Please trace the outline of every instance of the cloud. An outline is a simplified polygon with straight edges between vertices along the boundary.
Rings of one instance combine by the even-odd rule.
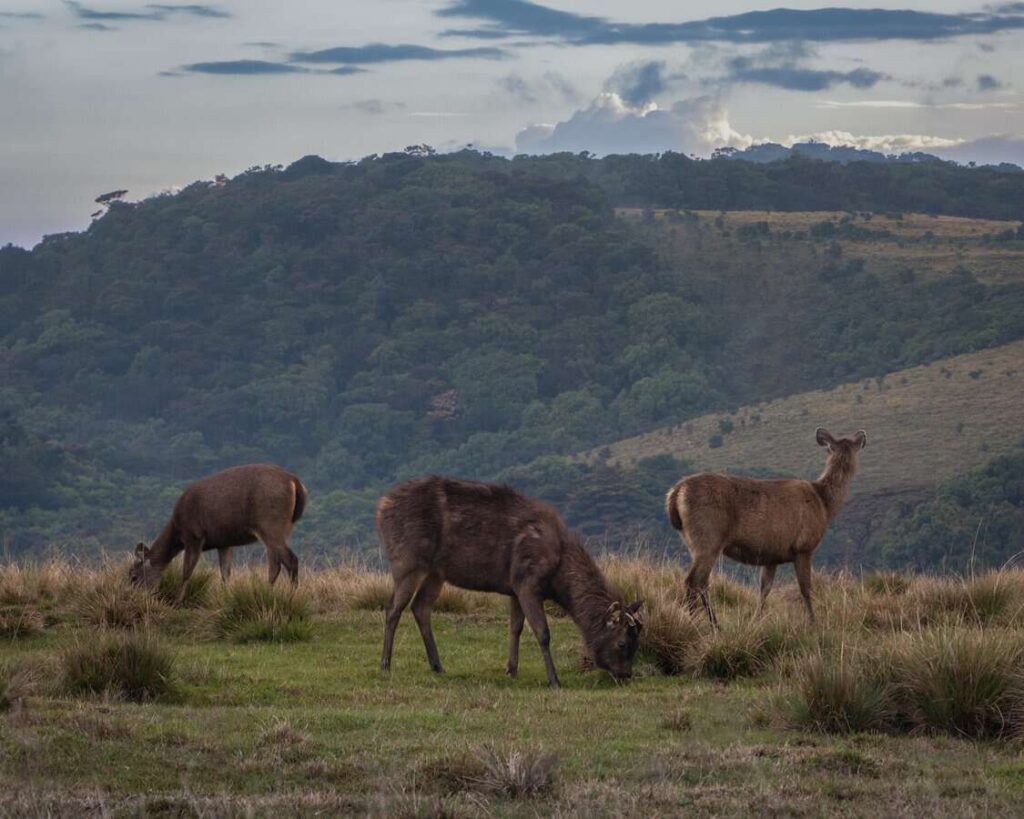
[[[788,90],[807,91],[816,91],[825,90],[841,84],[848,84],[857,88],[870,88],[882,80],[889,79],[888,75],[862,67],[848,72],[790,67],[737,69],[725,79],[734,82],[770,85]]]
[[[445,34],[493,39],[500,36],[525,35],[556,38],[571,44],[618,43],[653,44],[712,42],[757,43],[792,41],[826,42],[906,39],[927,41],[988,34],[1024,28],[1024,9],[1012,3],[978,12],[950,14],[894,9],[825,8],[804,10],[779,8],[678,23],[626,23],[554,9],[526,0],[455,0],[436,13],[440,16],[466,18],[484,21],[477,28],[448,30]]]
[[[496,80],[498,87],[507,95],[523,103],[532,104],[539,102],[543,99],[554,97],[564,101],[575,102],[578,98],[578,92],[569,80],[557,72],[549,71],[539,77],[528,79],[518,74],[508,74]]]
[[[672,81],[685,78],[685,75],[678,73],[667,73],[666,63],[662,61],[639,61],[620,66],[605,83],[605,90],[614,92],[628,105],[635,107],[641,106],[667,90]]]
[[[400,102],[388,102],[377,99],[366,99],[357,101],[342,107],[352,109],[368,115],[381,115],[406,109],[406,104]]]
[[[977,76],[976,82],[978,91],[986,91],[997,90],[1003,88],[1003,83],[993,76],[989,74],[982,74]]]
[[[1024,138],[1010,135],[993,135],[970,139],[952,138],[930,135],[914,134],[856,135],[843,131],[825,131],[812,134],[792,135],[778,141],[786,146],[809,141],[823,142],[835,146],[846,146],[892,154],[911,152],[926,152],[943,159],[964,163],[993,164],[1008,163],[1024,166]]]
[[[989,136],[963,141],[956,145],[934,152],[941,157],[963,163],[969,162],[997,165],[1003,163],[1009,163],[1024,167],[1024,138],[1006,134]]]
[[[617,153],[657,153],[671,150],[686,153],[708,154],[713,148],[727,145],[746,147],[754,141],[750,136],[738,133],[729,124],[726,110],[718,99],[705,96],[678,102],[667,109],[661,109],[652,103],[641,107],[631,106],[613,91],[600,94],[589,106],[575,112],[568,120],[552,125],[531,125],[516,135],[516,150],[522,153],[580,152],[589,151],[598,155]]]
[[[366,64],[416,60],[432,61],[457,58],[472,58],[499,59],[507,56],[503,49],[487,47],[447,50],[408,44],[396,44],[372,43],[356,47],[337,47],[315,51],[295,52],[290,56],[291,62],[309,63]]]
[[[927,103],[908,100],[866,100],[844,101],[826,100],[815,104],[820,108],[865,108],[888,109],[921,109],[978,111],[983,110],[1010,110],[1019,108],[1021,104],[1013,102],[977,102]]]
[[[103,11],[85,6],[77,0],[64,0],[64,2],[79,19],[98,21],[162,21],[171,16],[190,16],[210,18],[230,18],[229,13],[212,6],[196,4],[149,4],[136,11]]]
[[[201,62],[188,64],[181,67],[181,72],[215,75],[249,76],[258,75],[309,74],[321,74],[344,75],[360,73],[364,70],[350,65],[327,71],[318,71],[290,64],[259,60],[244,60]],[[178,72],[165,72],[166,75],[173,76]]]
[[[106,24],[97,22],[92,22],[90,23],[83,23],[78,25],[77,28],[85,30],[102,31],[114,31],[119,30],[115,27]]]
[[[45,19],[45,15],[38,12],[8,12],[0,11],[0,20],[40,20]]]

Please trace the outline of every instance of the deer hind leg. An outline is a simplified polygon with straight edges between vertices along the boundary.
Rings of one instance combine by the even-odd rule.
[[[286,569],[293,585],[297,585],[299,561],[296,555],[289,547],[287,541],[287,533],[276,532],[261,534],[261,538],[267,548],[268,562],[268,580],[271,585],[276,581],[282,566]]]
[[[710,599],[709,582],[711,573],[718,556],[718,549],[713,552],[694,554],[692,567],[686,577],[686,597],[689,608],[692,614],[696,614],[698,610],[698,602],[702,604],[710,623],[714,629],[718,630],[718,622]]]
[[[219,567],[222,581],[226,583],[229,579],[231,574],[233,553],[231,547],[226,547],[218,549],[218,555]]]
[[[560,688],[560,684],[550,651],[550,632],[543,606],[543,600],[540,594],[532,589],[519,589],[515,592],[520,606],[540,646],[549,683],[552,688]]]
[[[515,677],[518,671],[520,640],[525,621],[525,616],[523,610],[515,596],[510,596],[510,621],[508,662],[506,669],[506,674],[511,677]]]
[[[440,594],[445,581],[437,575],[431,573],[421,585],[412,602],[412,612],[415,618],[423,640],[431,670],[442,674],[443,670],[431,627],[431,614],[433,606]]]
[[[400,578],[396,577],[394,590],[387,605],[384,640],[381,662],[381,670],[386,671],[390,670],[394,638],[397,627],[402,613],[413,597],[426,576],[426,572],[421,570],[405,574]]]
[[[794,568],[799,588],[811,626],[815,625],[815,617],[812,604],[811,595],[811,555],[807,553],[801,553],[796,555],[794,562]]]
[[[763,611],[767,597],[771,590],[777,569],[777,565],[766,565],[762,567],[760,583],[760,599],[758,609],[759,616]]]

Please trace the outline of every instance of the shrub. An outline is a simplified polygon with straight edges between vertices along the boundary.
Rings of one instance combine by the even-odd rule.
[[[493,747],[485,747],[479,756],[483,766],[477,785],[483,791],[513,799],[530,798],[549,794],[554,788],[558,759],[556,755],[535,751],[521,751],[517,750],[501,751]]]
[[[674,675],[686,672],[693,667],[694,657],[698,652],[701,638],[701,630],[688,610],[678,603],[662,595],[651,595],[645,602],[644,624],[640,634],[639,656],[652,662],[665,674]]]
[[[213,571],[207,568],[196,568],[191,577],[181,604],[181,608],[201,608],[210,604],[216,575]],[[176,605],[182,579],[182,570],[180,562],[174,562],[167,566],[162,575],[156,593],[157,598],[168,605]]]
[[[17,639],[37,634],[43,631],[45,623],[43,616],[38,610],[30,606],[7,606],[0,609],[0,639]]]
[[[312,634],[311,617],[311,608],[307,599],[302,593],[291,587],[286,590],[279,586],[274,586],[250,576],[243,581],[229,586],[223,591],[221,607],[216,616],[216,625],[219,633],[240,642],[258,641],[289,642],[308,639]]]
[[[947,627],[933,631],[904,636],[897,646],[893,660],[894,690],[900,719],[909,729],[943,732],[974,738],[996,738],[1008,735],[1013,729],[1010,716],[1016,712],[1024,694],[1019,666],[1024,656],[1024,642],[1019,635],[1010,632]]]
[[[150,623],[166,607],[147,590],[130,584],[126,570],[119,571],[113,568],[100,572],[91,579],[91,583],[81,590],[72,603],[73,612],[82,620],[89,624],[104,627],[134,628]]]
[[[696,662],[696,669],[699,674],[710,678],[727,680],[743,677],[758,676],[772,667],[777,659],[794,648],[799,640],[795,632],[784,624],[764,619],[757,619],[752,621],[728,622],[705,643]]]
[[[862,657],[836,657],[818,652],[805,656],[796,662],[792,670],[793,692],[782,700],[788,721],[798,726],[827,733],[842,734],[853,732],[880,730],[886,726],[890,713],[890,689],[888,683],[869,659]]]
[[[144,631],[102,631],[89,635],[61,653],[60,663],[63,689],[70,694],[102,694],[136,702],[152,701],[167,698],[173,691],[173,656],[160,642]]]

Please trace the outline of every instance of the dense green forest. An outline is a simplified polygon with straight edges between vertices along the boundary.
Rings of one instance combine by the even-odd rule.
[[[616,219],[614,207],[910,210],[1020,219],[1024,214],[1024,174],[932,164],[841,165],[797,158],[765,166],[728,160],[697,162],[678,155],[594,158],[574,155],[504,159],[471,152],[437,156],[419,149],[345,164],[307,157],[286,168],[255,168],[229,181],[205,182],[137,204],[117,203],[85,233],[51,236],[34,249],[0,248],[0,535],[8,551],[19,554],[55,545],[82,554],[130,545],[156,529],[184,482],[231,463],[273,460],[301,473],[314,499],[296,538],[309,548],[372,547],[372,503],[383,487],[400,478],[432,471],[510,480],[563,506],[570,521],[592,535],[647,530],[669,541],[660,513],[661,493],[686,465],[657,457],[626,471],[606,465],[580,466],[566,455],[704,412],[892,370],[1024,337],[1021,285],[986,285],[962,268],[946,277],[889,276],[842,252],[843,224],[790,237],[743,235],[683,225],[679,241],[701,253],[675,254],[649,224]],[[746,259],[772,287],[740,293],[703,255]],[[779,327],[758,325],[754,310],[788,316]],[[783,247],[797,248],[806,265],[793,271]]]

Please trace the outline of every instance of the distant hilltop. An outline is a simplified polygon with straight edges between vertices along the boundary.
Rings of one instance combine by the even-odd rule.
[[[844,164],[852,162],[897,163],[940,163],[951,161],[932,154],[919,151],[896,154],[887,154],[877,151],[850,146],[832,145],[823,142],[809,141],[794,144],[788,147],[778,143],[769,142],[757,144],[744,149],[725,147],[714,150],[713,158],[733,159],[759,163],[770,163],[785,160],[795,156]],[[992,164],[1000,170],[1021,172],[1022,168],[1018,165],[1006,162]]]

